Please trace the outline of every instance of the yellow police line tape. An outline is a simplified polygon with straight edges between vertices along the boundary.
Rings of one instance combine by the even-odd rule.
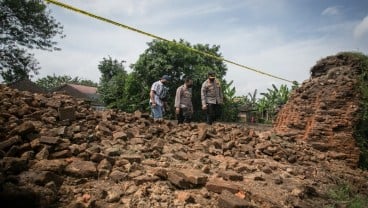
[[[123,28],[128,29],[141,34],[157,39],[171,43],[179,45],[185,48],[195,52],[212,58],[232,64],[264,75],[281,80],[292,83],[296,82],[295,81],[291,81],[271,74],[252,68],[220,57],[192,48],[180,43],[168,40],[164,38],[151,34],[135,28],[122,24],[106,18],[95,15],[86,11],[82,10],[61,2],[53,0],[45,0],[45,1],[56,5],[67,9],[73,11],[83,14],[102,21],[118,26]]]

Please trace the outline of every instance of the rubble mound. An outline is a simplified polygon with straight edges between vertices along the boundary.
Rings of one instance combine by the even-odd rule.
[[[306,141],[315,148],[323,152],[327,152],[345,160],[347,165],[354,167],[358,165],[360,151],[356,143],[354,136],[354,129],[359,119],[358,116],[360,101],[360,96],[358,84],[358,77],[361,72],[361,68],[360,61],[354,56],[343,53],[335,56],[330,56],[319,61],[311,70],[311,78],[303,83],[301,86],[292,93],[287,103],[283,107],[279,113],[274,126],[276,133],[296,139]]]
[[[351,158],[340,152],[331,152],[329,148],[325,150],[317,149],[305,139],[285,134],[276,134],[271,131],[259,131],[242,124],[227,124],[217,123],[209,127],[205,123],[177,124],[170,121],[155,124],[147,114],[139,112],[132,114],[112,110],[102,111],[93,111],[86,102],[61,94],[34,94],[27,92],[22,92],[0,85],[0,184],[0,207],[68,207],[72,208],[87,207],[95,208],[118,207],[219,207],[224,208],[249,207],[320,207],[346,205],[346,201],[340,202],[333,200],[329,194],[333,187],[340,184],[350,184],[356,194],[368,197],[368,171],[346,167],[346,161]],[[338,132],[350,131],[346,123]],[[318,78],[313,78],[312,82],[317,82]],[[322,82],[327,86],[333,83]],[[346,84],[354,82],[349,79]],[[356,99],[353,94],[350,100]],[[346,112],[340,114],[348,116]]]

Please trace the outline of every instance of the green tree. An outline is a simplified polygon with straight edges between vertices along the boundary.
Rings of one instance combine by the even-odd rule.
[[[299,87],[299,83],[297,81],[293,81],[292,83],[291,90],[292,91],[298,88]]]
[[[15,81],[19,79],[32,77],[31,72],[38,74],[39,67],[37,62],[32,54],[27,52],[27,49],[58,50],[55,46],[56,42],[51,39],[58,35],[63,38],[62,31],[62,27],[50,14],[44,2],[40,0],[0,0],[0,74],[6,83]]]
[[[251,93],[249,92],[245,97],[244,95],[243,107],[242,105],[243,111],[247,112],[246,113],[246,117],[248,122],[253,122],[255,118],[256,120],[257,114],[257,94],[258,90],[256,89]]]
[[[94,87],[98,87],[98,83],[93,82],[95,81],[83,79],[79,79],[78,81],[73,84],[77,84],[87,86]]]
[[[272,88],[268,88],[267,91],[268,92],[260,93],[263,97],[262,98],[258,100],[257,104],[258,112],[259,112],[261,116],[261,120],[263,120],[266,122],[271,122],[275,117],[282,105],[284,105],[287,101],[289,97],[290,91],[287,85],[281,85],[280,88],[277,88],[276,85],[272,84]]]
[[[267,99],[266,97],[263,97],[259,99],[257,103],[257,108],[258,114],[261,116],[257,118],[258,121],[262,123],[266,121],[267,121],[268,117],[268,111],[270,104],[270,103]]]
[[[206,80],[208,71],[215,71],[222,84],[227,83],[224,79],[227,69],[223,61],[214,59],[197,53],[182,46],[184,45],[217,56],[222,57],[219,51],[220,47],[215,45],[211,46],[201,44],[193,45],[183,40],[178,41],[177,44],[170,43],[158,40],[154,40],[148,44],[148,47],[143,54],[141,54],[137,62],[130,67],[133,69],[133,76],[136,83],[141,90],[140,93],[134,92],[133,96],[130,92],[128,95],[134,97],[134,102],[139,103],[146,103],[146,111],[148,108],[149,90],[153,82],[159,80],[162,75],[166,74],[172,77],[172,79],[168,86],[170,88],[169,93],[169,105],[171,109],[170,112],[173,113],[173,103],[177,87],[183,84],[182,77],[187,75],[193,79],[193,104],[196,111],[200,111],[200,91],[202,83]],[[195,119],[200,119],[202,113],[194,113]]]
[[[124,110],[128,112],[133,112],[136,110],[145,111],[147,110],[148,100],[141,98],[144,98],[149,95],[146,93],[150,91],[150,86],[146,85],[144,85],[138,80],[135,78],[137,77],[136,72],[132,72],[128,74],[125,84],[125,91],[127,96],[126,96],[124,101],[125,103]]]
[[[248,93],[247,98],[248,98],[250,107],[249,106],[250,110],[252,110],[256,108],[257,98],[257,89],[255,89],[253,93],[252,95],[252,93]]]
[[[232,102],[234,102],[236,91],[235,87],[232,87],[233,83],[233,81],[231,81],[228,83],[223,84],[223,92],[225,101]]]
[[[223,88],[224,98],[223,110],[221,118],[222,121],[230,122],[234,122],[239,120],[239,108],[243,103],[244,105],[244,100],[238,99],[237,99],[236,95],[235,97],[236,91],[235,87],[231,86],[233,85],[233,81],[228,82],[230,83],[224,83],[222,87]]]
[[[36,84],[45,89],[50,90],[51,90],[64,84],[75,84],[89,86],[93,87],[97,87],[97,83],[93,82],[94,81],[82,79],[78,77],[72,78],[71,76],[65,75],[61,76],[57,76],[54,74],[51,76],[49,75],[40,79],[36,80]]]
[[[124,110],[126,103],[126,97],[125,88],[126,88],[125,84],[128,76],[123,65],[124,61],[113,60],[110,56],[109,58],[105,58],[99,63],[98,68],[101,73],[100,81],[99,85],[98,90],[101,96],[101,98],[105,105],[110,108],[118,108]]]

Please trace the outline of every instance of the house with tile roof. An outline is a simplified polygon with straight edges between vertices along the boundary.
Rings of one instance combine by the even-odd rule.
[[[69,95],[74,97],[83,99],[89,102],[90,102],[91,106],[97,109],[104,109],[103,104],[100,100],[100,96],[97,91],[97,88],[88,86],[73,84],[64,84],[52,90],[52,92],[63,92]]]

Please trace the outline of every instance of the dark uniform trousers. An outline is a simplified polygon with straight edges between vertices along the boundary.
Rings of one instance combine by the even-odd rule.
[[[207,105],[206,116],[207,124],[213,125],[211,124],[218,119],[220,117],[221,113],[221,105],[217,104],[213,104],[209,103]]]
[[[177,113],[177,116],[178,124],[185,123],[190,123],[192,119],[192,113],[189,108],[180,108],[179,113],[178,115]]]

